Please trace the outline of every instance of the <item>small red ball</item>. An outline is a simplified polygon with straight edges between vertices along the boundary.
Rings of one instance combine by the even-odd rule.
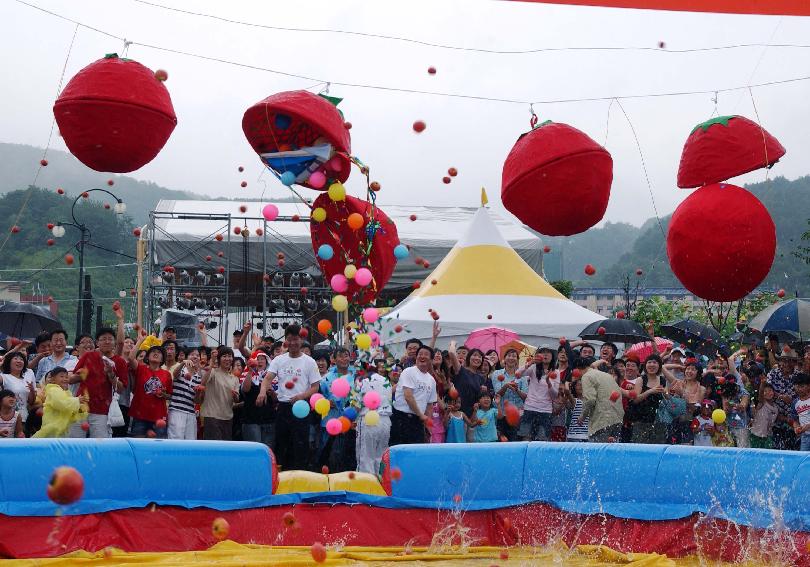
[[[416,221],[417,219],[417,215],[413,214],[408,218],[412,221]]]
[[[779,289],[777,292],[777,296],[780,298],[784,298],[786,294],[785,290],[783,289]]]
[[[352,123],[347,121],[345,122],[344,123],[344,127],[348,130],[350,130],[352,127]]]
[[[140,228],[136,228],[134,229],[133,230],[133,235],[136,237],[140,237],[142,233]]]
[[[589,276],[593,276],[596,272],[596,270],[591,264],[587,264],[584,269],[584,273]]]
[[[155,71],[155,77],[158,81],[165,82],[168,78],[168,74],[166,70],[162,69],[159,69]]]
[[[247,206],[245,205],[240,205],[239,209],[241,213],[245,213],[247,210]]]
[[[450,177],[455,177],[458,175],[458,171],[455,167],[451,167],[448,169],[448,173]]]
[[[53,239],[48,239],[46,242],[47,246],[53,246],[55,244],[55,240]]]
[[[444,184],[448,184],[451,182],[451,178],[448,176],[444,176],[442,179],[442,180]]]
[[[424,121],[420,120],[413,122],[413,129],[416,133],[420,133],[424,131],[426,129],[426,125]]]
[[[624,319],[626,316],[625,312],[624,311],[620,311],[616,313],[616,318],[620,319]]]
[[[597,330],[597,334],[601,335],[605,335],[606,334],[606,330],[605,328],[600,326]]]
[[[543,248],[544,253],[550,253],[551,251],[551,247],[549,246],[544,246],[544,250]]]
[[[226,270],[225,267],[221,266],[218,268],[218,272],[222,274],[224,274]]]
[[[62,188],[57,188],[57,194],[62,195],[66,194],[65,193],[64,189]]]
[[[244,167],[242,166],[238,166],[238,170],[239,172],[243,172],[244,171]]]
[[[40,161],[40,165],[44,167],[46,167],[48,165],[48,161],[45,159],[41,159]]]
[[[429,75],[435,75],[437,71],[435,67],[431,66],[430,66],[427,71]]]
[[[109,186],[113,186],[115,182],[114,181],[113,179],[109,179],[107,182],[108,187]]]
[[[247,187],[247,183],[246,181],[242,181],[240,184],[241,187],[243,188]]]

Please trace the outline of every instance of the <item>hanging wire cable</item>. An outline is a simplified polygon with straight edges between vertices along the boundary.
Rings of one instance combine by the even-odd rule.
[[[300,33],[320,33],[344,35],[366,38],[400,42],[440,49],[458,51],[502,55],[521,55],[543,53],[551,53],[565,51],[646,51],[675,54],[705,52],[762,47],[766,45],[758,43],[742,44],[735,44],[697,48],[672,49],[648,46],[582,46],[534,48],[519,50],[504,50],[469,47],[431,42],[412,38],[366,32],[326,28],[307,28],[276,26],[235,19],[163,5],[143,0],[133,0],[138,3],[155,8],[231,24],[261,29]],[[810,48],[808,44],[782,44],[776,45],[766,44],[770,47],[793,48],[803,49]]]
[[[639,139],[634,126],[627,113],[624,107],[619,100],[616,100],[616,104],[618,105],[625,117],[633,135],[640,157],[642,167],[651,200],[652,205],[659,228],[666,239],[666,233],[663,227],[658,210],[656,205],[651,182],[646,166],[646,163],[640,143]]]
[[[746,90],[750,87],[755,88],[801,82],[810,80],[810,75],[739,86],[699,90],[619,95],[610,95],[587,97],[532,100],[524,100],[501,97],[491,97],[462,93],[455,93],[406,88],[324,79],[251,64],[152,44],[130,41],[130,44],[161,51],[263,72],[310,81],[315,81],[319,84],[331,83],[338,86],[376,90],[387,92],[396,92],[461,99],[524,105],[535,104],[554,104],[632,99],[700,95]],[[42,9],[23,0],[14,0],[17,2],[113,38],[124,41],[122,37],[106,32],[51,11]]]
[[[40,174],[45,165],[45,159],[49,150],[55,126],[55,117],[51,123],[50,129],[46,145],[42,155],[40,165],[36,171],[34,178],[27,191],[24,200],[13,221],[12,226],[17,225],[29,202],[35,189]],[[80,24],[76,23],[63,66],[57,88],[57,98],[61,91],[66,70],[71,53],[76,39]],[[0,253],[3,251],[12,233],[9,230],[5,238],[0,246]]]

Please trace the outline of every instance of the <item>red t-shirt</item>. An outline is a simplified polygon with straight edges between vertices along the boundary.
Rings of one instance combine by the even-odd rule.
[[[146,421],[155,422],[160,419],[165,419],[167,415],[167,401],[172,392],[172,375],[165,369],[152,370],[147,364],[139,363],[135,373],[132,391],[133,395],[129,412],[129,416]],[[167,398],[160,398],[155,394],[162,389]]]
[[[87,369],[87,376],[80,385],[78,391],[80,395],[86,392],[89,397],[89,413],[104,415],[108,413],[110,404],[112,400],[112,385],[104,370],[103,355],[98,351],[90,351],[81,356],[73,372],[78,373],[81,368]],[[128,365],[122,357],[113,355],[109,358],[115,363],[115,373],[120,381],[126,386],[128,382]]]

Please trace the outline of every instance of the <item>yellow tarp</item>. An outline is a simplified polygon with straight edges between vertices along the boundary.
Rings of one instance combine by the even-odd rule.
[[[390,547],[343,547],[338,550],[329,548],[327,559],[320,565],[337,566],[341,565],[454,566],[531,566],[552,565],[562,567],[598,567],[603,566],[656,567],[676,567],[719,566],[724,564],[690,558],[675,560],[656,554],[625,554],[600,546],[580,546],[572,550],[559,546],[542,548],[524,547],[508,549],[508,559],[501,559],[502,547],[443,548],[439,549]],[[225,540],[205,551],[164,553],[128,553],[113,549],[95,553],[75,552],[58,558],[14,560],[3,560],[2,567],[41,566],[126,565],[156,565],[161,566],[208,565],[243,567],[262,566],[315,566],[308,547],[278,547],[240,544]]]
[[[309,493],[318,492],[343,491],[382,496],[386,495],[376,476],[366,473],[345,472],[328,474],[324,474],[307,471],[294,470],[279,472],[279,485],[275,494]]]

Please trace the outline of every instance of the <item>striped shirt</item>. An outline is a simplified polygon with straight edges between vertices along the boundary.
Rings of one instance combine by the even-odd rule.
[[[570,439],[587,440],[589,437],[589,418],[587,417],[583,420],[583,424],[579,426],[578,420],[582,412],[583,406],[583,402],[581,398],[577,398],[571,414],[571,420],[567,432],[567,438]]]
[[[192,414],[196,413],[194,400],[195,396],[195,387],[201,385],[201,376],[196,373],[189,378],[187,370],[184,368],[173,382],[173,389],[168,410],[172,410]]]

